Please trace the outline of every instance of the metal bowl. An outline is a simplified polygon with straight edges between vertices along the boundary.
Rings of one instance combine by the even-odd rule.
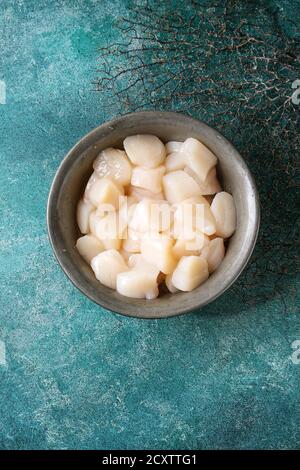
[[[130,316],[145,318],[161,318],[173,316],[199,309],[215,299],[231,286],[244,269],[254,248],[258,234],[260,215],[258,194],[252,177],[244,161],[233,145],[214,129],[202,122],[178,113],[168,112],[151,111],[128,114],[99,126],[84,137],[70,150],[59,167],[50,190],[47,211],[48,231],[53,250],[62,269],[77,288],[93,301],[109,310]],[[165,142],[172,140],[184,140],[188,137],[194,137],[203,142],[218,158],[217,170],[223,189],[232,194],[237,209],[237,228],[229,242],[224,260],[216,271],[209,277],[207,281],[193,291],[173,294],[163,291],[157,299],[146,300],[127,298],[104,286],[97,281],[90,267],[81,257],[74,246],[80,234],[76,222],[76,206],[91,173],[93,160],[103,148],[113,146],[120,147],[125,137],[134,134],[154,134]]]

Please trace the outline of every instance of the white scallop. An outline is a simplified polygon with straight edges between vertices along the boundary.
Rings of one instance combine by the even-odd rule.
[[[173,273],[172,278],[172,282],[175,288],[184,291],[191,291],[197,287],[207,279],[209,275],[207,262],[205,258],[200,256],[183,256],[180,260],[176,268]]]
[[[152,273],[155,280],[157,280],[157,278],[160,272],[158,268],[153,264],[146,261],[145,260],[141,254],[132,254],[129,259],[128,262],[128,266],[132,269],[138,270],[144,272]]]
[[[216,230],[216,222],[213,214],[210,207],[207,205],[203,205],[203,211],[200,211],[198,220],[197,221],[196,231],[200,231],[209,236],[215,234]]]
[[[134,298],[147,299],[151,300],[157,297],[159,293],[157,283],[152,273],[136,270],[132,270],[118,274],[116,284],[117,291],[121,294],[128,297]]]
[[[105,248],[103,244],[97,238],[90,234],[79,238],[76,243],[76,247],[81,256],[85,259],[88,264],[90,264],[93,258],[98,254],[105,250]]]
[[[132,167],[130,162],[127,157],[126,153],[124,151],[112,148],[108,148],[100,152],[100,153],[93,163],[93,167],[97,175],[101,177],[105,176],[110,177],[122,185],[126,186],[130,183]]]
[[[124,195],[124,191],[123,187],[110,178],[106,177],[102,177],[104,178],[97,179],[89,188],[85,193],[85,198],[89,200],[95,207],[101,204],[110,204],[116,208],[119,206],[119,198]]]
[[[133,168],[132,174],[131,181],[132,186],[134,186],[151,191],[156,194],[161,193],[162,191],[162,177],[166,171],[165,166],[162,165],[153,169],[147,169],[142,167],[136,166],[138,167]]]
[[[88,200],[89,199],[88,196],[90,188],[92,187],[94,183],[100,179],[96,172],[94,171],[89,178],[85,188],[84,196],[84,200]]]
[[[177,261],[174,255],[173,250],[173,244],[172,240],[167,239],[162,237],[163,238],[149,239],[141,239],[141,253],[144,259],[150,263],[155,265],[159,270],[165,274],[171,273],[174,269],[176,265]]]
[[[223,238],[221,238],[217,237],[210,241],[208,245],[201,250],[201,255],[206,258],[208,265],[208,269],[210,274],[216,270],[219,266],[224,258],[225,252],[224,242]]]
[[[217,161],[217,157],[203,144],[198,140],[194,138],[187,138],[183,144],[180,151],[186,156],[186,164],[196,173],[200,180],[204,182],[208,174],[212,167],[216,165]]]
[[[182,142],[178,141],[169,141],[165,146],[166,150],[166,154],[168,155],[177,152],[179,152],[181,148],[182,144]]]
[[[117,288],[116,287],[116,281],[118,274],[123,272],[128,271],[128,267],[121,255],[118,251],[114,249],[110,249],[102,252],[92,259],[91,266],[94,272],[97,279],[104,285],[113,289]]]
[[[217,194],[214,198],[211,205],[211,210],[214,216],[216,223],[216,235],[226,239],[232,235],[236,228],[236,210],[233,198],[229,193],[223,191]]]
[[[153,135],[133,135],[125,138],[124,143],[124,147],[127,154],[129,158],[134,165],[138,165],[147,168],[154,168],[160,165],[164,161],[166,154],[165,146],[164,145],[159,138]]]
[[[89,218],[90,214],[95,208],[94,206],[91,202],[81,199],[78,204],[77,207],[77,221],[80,231],[82,234],[86,234],[90,231],[89,228]]]
[[[168,155],[165,161],[166,172],[169,172],[183,169],[186,165],[186,160],[185,155],[180,152],[175,152]]]
[[[187,166],[185,166],[184,169],[189,175],[195,179],[195,180],[199,185],[201,192],[202,195],[210,195],[215,194],[220,191],[221,191],[221,186],[218,180],[216,172],[216,168],[214,167],[210,170],[204,182],[203,182],[193,170]]]
[[[192,177],[190,177],[185,171],[179,170],[168,173],[163,176],[163,186],[166,199],[171,203],[176,203],[180,202],[185,199],[195,196],[199,196],[201,192],[199,186]]]

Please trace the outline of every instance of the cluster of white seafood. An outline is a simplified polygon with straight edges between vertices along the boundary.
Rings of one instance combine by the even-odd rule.
[[[171,293],[193,290],[206,280],[218,267],[224,258],[225,252],[224,240],[232,235],[236,227],[236,211],[232,196],[221,189],[216,170],[217,158],[208,148],[195,138],[189,138],[182,142],[172,141],[165,145],[158,137],[151,135],[136,135],[126,137],[123,144],[124,150],[109,148],[100,152],[93,164],[94,170],[86,186],[84,194],[77,207],[77,222],[82,235],[77,241],[76,246],[80,254],[91,266],[97,279],[104,285],[117,291],[126,297],[153,299],[159,295],[159,285],[164,282]]]

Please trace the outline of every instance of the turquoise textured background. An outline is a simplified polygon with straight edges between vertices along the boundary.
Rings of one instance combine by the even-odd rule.
[[[0,449],[128,449],[133,448],[192,449],[299,448],[300,365],[292,361],[292,343],[300,339],[299,298],[299,109],[294,81],[300,79],[299,50],[299,1],[187,1],[182,8],[180,2],[84,0],[2,0],[0,4],[0,76],[2,91],[0,104]],[[77,291],[59,269],[48,242],[45,219],[48,191],[58,165],[69,148],[87,132],[106,120],[135,109],[162,109],[183,111],[214,125],[238,147],[255,175],[262,203],[262,226],[258,242],[250,264],[233,287],[213,303],[196,313],[166,320],[144,321],[113,314],[92,303]]]

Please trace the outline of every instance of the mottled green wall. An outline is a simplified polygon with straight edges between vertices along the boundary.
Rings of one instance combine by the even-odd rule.
[[[300,78],[299,51],[300,1],[248,1],[184,2],[148,2],[149,10],[142,7],[142,2],[81,0],[1,0],[0,9],[0,166],[0,448],[11,449],[48,448],[299,448],[299,389],[300,365],[292,362],[292,342],[300,339],[299,304],[299,186],[299,106],[292,102],[292,83]],[[232,288],[216,301],[195,314],[159,321],[143,321],[112,314],[91,303],[76,290],[60,270],[52,254],[46,234],[45,211],[49,187],[58,165],[67,151],[81,136],[107,119],[135,109],[157,109],[180,110],[213,124],[238,147],[256,177],[262,205],[262,228],[252,262]],[[129,10],[141,6],[140,13]]]

